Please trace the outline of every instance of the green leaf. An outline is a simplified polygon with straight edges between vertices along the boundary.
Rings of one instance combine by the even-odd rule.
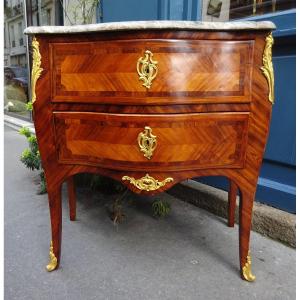
[[[47,188],[45,176],[44,171],[43,170],[40,174],[40,180],[41,178],[40,185],[40,189],[39,194],[43,194],[47,193]]]
[[[20,159],[23,164],[28,168],[32,170],[39,170],[40,168],[40,160],[39,156],[35,155],[37,154],[33,152],[32,151],[30,148],[26,148],[22,153]]]
[[[32,101],[28,101],[30,102],[26,103],[26,108],[28,111],[32,111],[33,109],[33,105]]]
[[[29,146],[32,151],[32,152],[37,154],[38,150],[38,148],[37,139],[35,135],[32,135],[28,137],[27,140],[28,140]]]
[[[19,131],[20,134],[23,135],[28,138],[32,135],[29,129],[30,128],[24,127],[22,127]]]
[[[168,215],[170,213],[171,207],[169,203],[165,201],[160,200],[156,200],[152,203],[152,207],[154,215],[155,216],[160,217],[164,217]]]

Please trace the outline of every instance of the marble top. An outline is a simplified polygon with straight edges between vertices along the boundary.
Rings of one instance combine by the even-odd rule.
[[[232,22],[211,22],[189,21],[132,21],[128,22],[114,22],[83,25],[63,26],[39,26],[29,27],[24,30],[24,33],[29,35],[36,34],[71,34],[76,33],[116,31],[134,30],[155,29],[172,29],[183,30],[216,31],[250,30],[272,30],[276,28],[273,22],[267,21],[256,22],[252,21]]]

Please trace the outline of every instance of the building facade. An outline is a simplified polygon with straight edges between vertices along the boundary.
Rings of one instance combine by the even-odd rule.
[[[6,0],[4,14],[5,12],[4,19],[4,65],[18,66],[27,67],[26,49],[26,45],[24,39],[23,31],[25,26],[24,17],[24,10],[23,3],[19,0]]]
[[[26,55],[27,51],[26,38],[23,33],[26,26],[26,18],[28,25],[38,26],[41,25],[53,25],[57,24],[55,15],[56,11],[56,1],[52,0],[32,0],[28,1],[18,0],[5,0],[4,7],[4,66],[14,66],[27,67],[27,57]]]

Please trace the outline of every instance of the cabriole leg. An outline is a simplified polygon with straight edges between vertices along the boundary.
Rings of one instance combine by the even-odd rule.
[[[236,184],[231,180],[229,180],[229,184],[230,184],[229,188],[228,199],[228,226],[230,227],[234,227],[235,217],[236,199],[238,188]]]
[[[256,277],[252,274],[251,267],[251,260],[249,248],[250,233],[251,229],[252,212],[254,197],[255,193],[249,193],[242,190],[240,194],[239,215],[239,245],[240,261],[240,265],[241,277],[245,280],[250,281],[254,281]]]
[[[61,194],[61,184],[54,188],[48,188],[48,196],[50,212],[51,224],[51,229],[52,239],[50,245],[49,262],[46,268],[49,272],[54,270],[58,268],[60,262],[61,244],[62,220],[62,215]]]

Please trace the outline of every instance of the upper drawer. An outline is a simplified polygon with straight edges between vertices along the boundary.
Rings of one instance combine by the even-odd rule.
[[[69,43],[52,43],[50,47],[51,54],[52,82],[52,98],[54,102],[91,102],[116,104],[170,104],[170,100],[174,104],[201,103],[211,103],[250,102],[251,76],[253,49],[253,41],[197,40],[150,40],[129,40]],[[148,63],[155,65],[152,74],[155,78],[151,82],[150,88],[145,87],[138,71],[150,74]],[[150,62],[150,54],[147,60],[146,53],[148,49],[153,55]],[[140,58],[145,60],[144,71],[142,61],[138,63]]]

